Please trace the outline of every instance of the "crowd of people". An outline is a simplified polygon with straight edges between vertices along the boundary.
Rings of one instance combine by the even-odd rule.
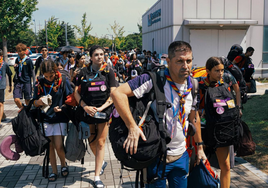
[[[152,80],[148,74],[142,74],[146,71],[156,71],[160,64],[157,53],[145,50],[141,53],[136,49],[128,51],[111,52],[104,50],[101,46],[95,45],[90,48],[88,53],[75,52],[71,51],[61,52],[62,56],[54,61],[48,55],[48,50],[46,46],[41,47],[42,55],[36,61],[35,68],[30,58],[26,54],[26,45],[19,43],[16,47],[19,56],[14,65],[15,74],[13,80],[13,95],[14,101],[19,109],[23,109],[22,98],[27,106],[32,98],[34,107],[43,107],[47,105],[44,101],[50,98],[52,102],[44,112],[43,123],[45,134],[51,141],[49,155],[52,171],[47,180],[51,182],[57,180],[58,174],[56,159],[56,153],[60,160],[61,167],[60,172],[62,177],[67,177],[70,172],[66,161],[62,138],[68,134],[67,125],[69,119],[62,110],[65,105],[65,98],[74,92],[74,97],[78,105],[76,111],[79,120],[88,124],[92,134],[89,138],[90,147],[95,157],[95,171],[94,182],[96,187],[105,187],[100,177],[108,163],[104,160],[105,141],[109,130],[108,124],[113,104],[129,130],[124,146],[127,152],[134,155],[137,150],[139,138],[146,140],[142,130],[138,128],[128,108],[128,98],[134,96],[141,99],[145,94],[150,92],[153,86]],[[194,138],[197,148],[197,164],[206,160],[201,132],[200,118],[206,115],[205,100],[201,101],[199,115],[194,107],[200,102],[198,97],[194,98],[189,94],[192,88],[190,77],[192,68],[193,54],[190,44],[183,41],[174,41],[168,48],[167,67],[164,73],[166,80],[164,86],[166,101],[170,103],[171,107],[166,109],[163,120],[172,139],[167,145],[168,149],[167,155],[177,159],[167,164],[163,181],[159,179],[147,187],[165,187],[167,179],[170,187],[187,187],[187,179],[189,158],[186,146],[186,133],[191,122],[196,128]],[[205,83],[206,87],[200,88],[200,95],[204,94],[208,88],[218,87],[227,82],[237,93],[234,106],[241,107],[239,88],[234,78],[230,75],[224,73],[224,65],[221,59],[217,57],[210,57],[206,63],[207,77],[200,80],[200,86]],[[221,170],[220,180],[222,188],[230,187],[230,164],[229,145],[222,147],[214,145]],[[7,63],[3,62],[3,54],[0,49],[0,121],[4,111],[4,107],[6,83],[6,75],[8,76],[9,86],[8,92],[12,91],[11,71]],[[235,58],[234,63],[238,65],[242,71],[245,66],[249,66],[250,57],[255,50],[250,46],[245,54]],[[153,163],[147,170],[148,179],[153,178],[159,163]],[[91,61],[85,63],[89,55]],[[160,169],[157,174],[162,174]],[[248,75],[244,70],[244,76]],[[120,81],[124,83],[119,86]]]

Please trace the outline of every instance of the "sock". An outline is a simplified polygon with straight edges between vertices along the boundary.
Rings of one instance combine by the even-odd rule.
[[[102,164],[103,166],[105,162],[104,159]]]
[[[100,176],[95,176],[94,179],[94,181],[99,181],[100,180]]]

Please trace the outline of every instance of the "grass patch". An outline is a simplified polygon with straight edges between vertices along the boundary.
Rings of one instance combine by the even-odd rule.
[[[244,159],[263,171],[268,174],[268,136],[267,138],[268,132],[268,95],[263,95],[259,96],[253,96],[244,106],[243,115],[241,119],[247,123],[251,131],[253,138],[254,141],[257,145],[256,149],[256,153],[253,155],[244,157]]]

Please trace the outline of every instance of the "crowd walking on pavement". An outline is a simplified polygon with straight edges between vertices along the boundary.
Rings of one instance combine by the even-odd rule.
[[[162,187],[186,188],[191,184],[187,178],[193,169],[189,167],[189,163],[195,162],[197,166],[208,163],[207,153],[212,151],[216,154],[221,172],[217,185],[223,188],[229,188],[231,183],[231,166],[230,162],[235,156],[230,154],[234,147],[239,141],[239,123],[242,115],[243,99],[247,93],[241,94],[239,82],[225,66],[225,60],[238,68],[249,89],[253,86],[251,81],[254,68],[250,58],[254,51],[253,47],[247,48],[246,53],[240,53],[232,61],[219,57],[211,57],[203,64],[207,74],[196,79],[192,78],[193,62],[193,51],[191,45],[184,41],[173,41],[168,48],[168,54],[165,58],[166,65],[164,65],[157,53],[145,50],[136,49],[125,51],[111,52],[98,45],[92,46],[89,50],[89,54],[70,50],[60,52],[61,56],[54,60],[48,56],[48,50],[45,45],[40,48],[41,56],[36,60],[35,67],[26,53],[27,47],[20,42],[16,47],[18,55],[14,67],[13,80],[11,79],[12,73],[7,63],[3,61],[3,53],[0,49],[0,120],[2,120],[4,110],[5,94],[8,82],[8,92],[13,91],[14,102],[18,108],[18,114],[29,105],[32,111],[38,111],[38,115],[31,115],[38,125],[37,129],[49,140],[49,149],[46,150],[52,170],[46,178],[50,182],[56,182],[60,176],[66,179],[71,171],[65,155],[68,145],[64,145],[64,141],[70,134],[70,126],[75,126],[78,134],[76,138],[83,147],[84,153],[90,149],[95,157],[94,187],[105,187],[101,178],[108,163],[105,159],[105,145],[108,135],[120,133],[111,131],[109,125],[118,117],[127,129],[120,134],[125,134],[125,140],[120,140],[128,161],[131,158],[142,162],[144,160],[135,158],[139,153],[142,145],[153,145],[144,132],[149,121],[151,126],[161,127],[156,129],[156,134],[161,135],[166,134],[165,139],[158,148],[154,148],[157,154],[143,171],[143,177],[144,187]],[[148,103],[147,99],[150,94],[156,96],[156,87],[163,93],[164,101],[159,101],[157,97]],[[133,104],[141,100],[145,106],[144,110],[137,109],[137,114],[132,112]],[[164,106],[163,117],[159,115],[159,103]],[[151,76],[152,72],[157,77],[157,86]],[[57,169],[57,156],[60,161],[60,169]],[[201,123],[205,119],[206,123],[202,125],[205,131],[201,131]],[[197,159],[190,157],[195,153]],[[201,176],[196,176],[195,180],[199,180]],[[81,163],[85,160],[82,156]],[[216,176],[211,178],[217,180]],[[116,156],[116,151],[113,147]]]

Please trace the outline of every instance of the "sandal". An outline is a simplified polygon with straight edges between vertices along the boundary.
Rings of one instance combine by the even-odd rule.
[[[69,170],[67,164],[67,162],[65,167],[61,167],[61,176],[66,178],[69,174]]]
[[[48,181],[51,182],[55,182],[57,180],[58,176],[57,174],[53,173],[51,173],[48,178]]]

